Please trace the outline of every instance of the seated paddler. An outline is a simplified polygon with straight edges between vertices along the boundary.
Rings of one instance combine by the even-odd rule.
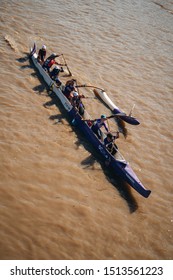
[[[115,155],[116,151],[117,153],[118,148],[116,144],[115,145],[115,141],[118,137],[119,139],[119,133],[117,130],[116,135],[113,135],[113,134],[109,132],[105,138],[104,140],[104,144],[107,150],[113,155]]]
[[[102,139],[102,133],[101,129],[103,126],[107,133],[109,131],[107,126],[105,122],[106,122],[107,118],[106,115],[103,114],[99,119],[94,120],[94,122],[91,128],[94,133],[96,134],[99,139]]]

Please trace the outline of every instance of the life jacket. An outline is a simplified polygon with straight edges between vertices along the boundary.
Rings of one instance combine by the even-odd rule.
[[[71,85],[67,85],[64,90],[63,92],[66,97],[69,98],[70,94],[75,88]]]
[[[54,63],[55,65],[55,60],[53,59],[51,59],[48,63],[48,67],[50,68]]]
[[[99,130],[103,125],[105,129],[108,133],[108,128],[104,122],[101,122],[101,119],[97,119],[94,123],[93,126],[95,130]]]

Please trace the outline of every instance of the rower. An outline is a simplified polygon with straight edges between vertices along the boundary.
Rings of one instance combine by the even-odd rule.
[[[39,49],[37,60],[42,66],[45,60],[46,54],[46,47],[44,44],[40,50]]]
[[[58,67],[57,64],[49,74],[52,80],[54,80],[56,82],[57,86],[60,86],[62,84],[60,80],[59,81],[59,77],[58,77],[60,72],[64,72],[64,71],[63,67]]]
[[[63,93],[70,102],[72,101],[73,96],[73,92],[77,91],[75,85],[75,81],[77,80],[71,79],[73,80],[68,80],[65,85],[65,90],[64,88]]]
[[[111,135],[113,134],[109,132],[105,138],[104,140],[104,144],[107,150],[113,155],[115,155],[116,151],[117,153],[118,148],[116,144],[114,142],[118,137],[119,139],[119,132],[117,131],[116,135]]]
[[[56,54],[56,53],[54,53],[50,55],[46,60],[43,65],[43,69],[45,70],[49,73],[50,73],[50,69],[54,64],[62,66],[66,66],[66,64],[61,64],[55,61],[55,58],[61,56]]]
[[[94,122],[91,128],[94,133],[95,133],[100,140],[102,137],[102,132],[100,128],[103,126],[104,126],[104,127],[107,132],[109,131],[107,125],[106,126],[105,122],[107,119],[106,115],[102,114],[104,115],[101,115],[101,118],[94,120]]]
[[[63,67],[59,67],[56,65],[50,73],[49,76],[50,74],[51,79],[56,80],[54,79],[58,77],[60,72],[64,72],[64,71]]]
[[[72,105],[78,109],[80,115],[83,116],[84,114],[84,109],[85,109],[84,105],[81,100],[81,98],[83,98],[86,96],[79,94],[76,90],[73,94],[72,100],[71,101]]]

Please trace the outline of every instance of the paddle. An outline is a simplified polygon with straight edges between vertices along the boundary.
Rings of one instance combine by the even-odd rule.
[[[123,134],[125,138],[127,137],[128,133],[127,128],[126,130],[125,124],[123,120],[120,118],[124,116],[124,113],[118,113],[116,114],[111,115],[107,118],[111,119],[109,118],[114,118],[118,128],[118,131]]]
[[[63,56],[63,54],[59,54],[61,55],[56,55],[54,56],[50,55],[54,58],[57,58],[61,56]]]
[[[107,122],[108,130],[111,131],[110,129],[110,125],[108,120],[107,118]]]
[[[132,113],[135,107],[135,103],[130,111],[129,116],[130,118],[132,115]]]
[[[77,80],[76,80],[76,87],[79,94],[79,90],[78,90],[80,87],[90,87],[90,86],[88,86],[84,84],[83,85],[79,85],[77,84]],[[86,98],[86,99],[98,99],[95,96],[93,97],[86,96],[84,98]],[[92,87],[92,86],[91,87]]]
[[[67,69],[69,73],[69,76],[72,76],[72,74],[68,66],[65,58],[63,54],[62,55],[62,56],[66,65]]]
[[[124,137],[126,138],[128,134],[127,127],[126,129],[125,122],[120,118],[122,117],[119,117],[115,118],[115,119],[118,129],[118,131],[123,134]]]

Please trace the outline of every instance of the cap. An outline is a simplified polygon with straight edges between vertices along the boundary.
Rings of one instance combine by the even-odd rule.
[[[56,53],[52,53],[51,56],[52,57],[56,57],[58,55]]]
[[[101,117],[101,118],[106,119],[106,115],[102,114]]]
[[[44,45],[43,44],[42,49],[46,50],[46,45]]]
[[[78,95],[78,92],[74,92],[73,95],[75,97],[79,96]]]

